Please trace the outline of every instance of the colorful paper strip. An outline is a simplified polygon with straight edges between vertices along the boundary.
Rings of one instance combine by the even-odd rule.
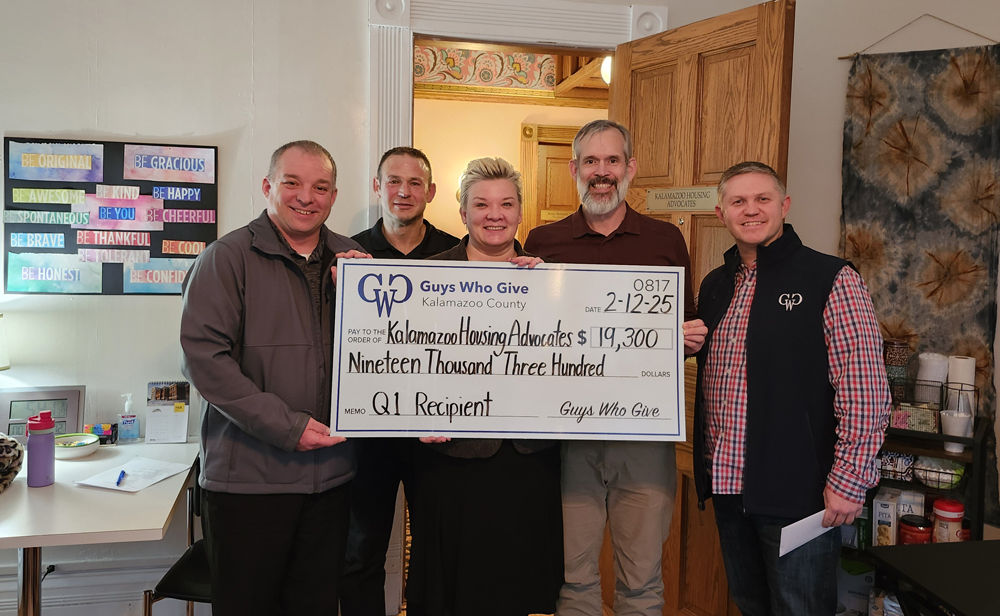
[[[102,289],[102,267],[100,263],[80,263],[77,254],[36,253],[12,253],[8,254],[8,268],[7,291],[11,293],[28,292],[55,293],[100,293]]]
[[[75,182],[103,182],[104,153],[102,144],[48,143],[30,143],[9,141],[9,179]]]
[[[124,149],[124,162],[123,179],[195,183],[205,183],[210,184],[215,182],[215,169],[214,150],[206,148],[193,148],[147,145],[125,144]]]

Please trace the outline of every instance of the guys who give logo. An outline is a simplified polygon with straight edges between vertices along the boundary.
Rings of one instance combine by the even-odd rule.
[[[803,299],[801,294],[797,293],[783,293],[778,299],[779,304],[785,307],[786,311],[791,311],[793,307],[802,303]]]
[[[390,317],[393,304],[400,304],[405,302],[412,296],[413,286],[409,278],[401,274],[390,274],[385,278],[382,273],[368,273],[361,278],[358,284],[358,292],[361,299],[366,302],[375,304],[379,317],[383,316],[383,309],[386,317]]]

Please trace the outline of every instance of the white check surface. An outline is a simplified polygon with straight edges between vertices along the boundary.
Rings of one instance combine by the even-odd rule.
[[[684,440],[683,341],[683,268],[544,264],[530,270],[504,263],[341,259],[338,265],[338,308],[335,328],[332,433],[350,437],[439,435],[457,437],[596,439],[670,441]]]

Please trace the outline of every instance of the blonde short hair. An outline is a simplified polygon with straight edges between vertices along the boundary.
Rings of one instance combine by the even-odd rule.
[[[461,177],[459,193],[460,211],[466,211],[469,197],[469,192],[472,186],[481,181],[492,180],[510,180],[514,185],[516,190],[518,205],[522,205],[523,197],[523,191],[521,175],[510,163],[502,158],[484,157],[470,161]]]

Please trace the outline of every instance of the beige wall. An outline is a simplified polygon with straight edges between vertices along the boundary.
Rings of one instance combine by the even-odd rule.
[[[414,146],[423,150],[431,161],[437,186],[437,196],[427,209],[427,219],[436,226],[458,237],[464,236],[466,232],[458,213],[458,203],[455,197],[460,175],[471,159],[487,156],[498,156],[507,160],[520,170],[520,125],[524,123],[580,126],[592,120],[608,118],[606,110],[497,103],[479,103],[455,101],[416,99],[414,103]]]

